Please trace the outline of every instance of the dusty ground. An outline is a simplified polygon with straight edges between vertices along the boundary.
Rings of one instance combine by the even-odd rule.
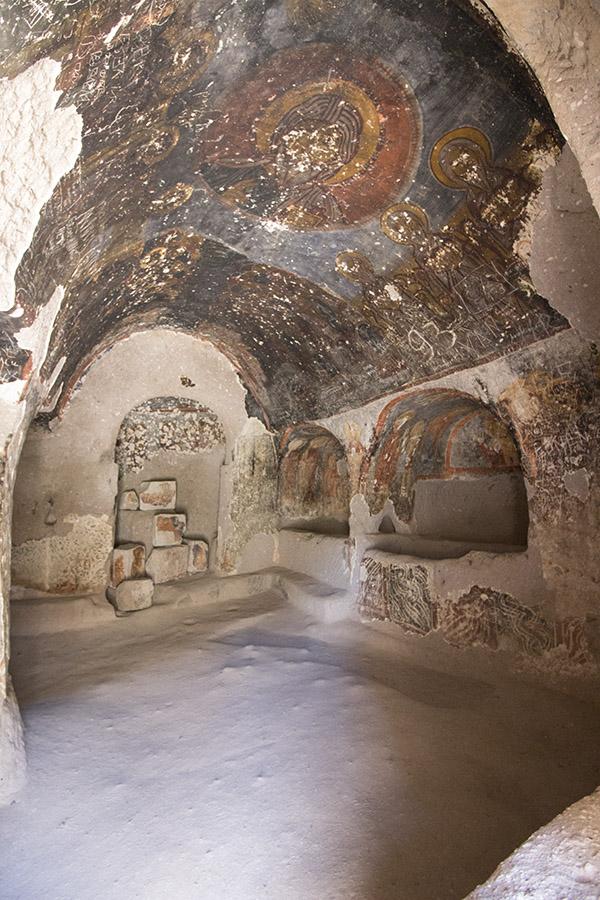
[[[197,900],[450,900],[463,897],[535,829],[600,783],[600,724],[596,707],[559,693],[486,674],[476,677],[417,664],[394,629],[364,627],[357,624],[317,625],[270,593],[244,601],[138,613],[92,630],[14,639],[13,676],[25,719],[29,765],[29,786],[12,806],[0,811],[0,894],[4,900]]]

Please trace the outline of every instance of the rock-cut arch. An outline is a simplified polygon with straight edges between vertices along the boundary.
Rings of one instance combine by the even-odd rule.
[[[455,390],[431,389],[407,394],[395,399],[384,408],[376,424],[373,441],[362,472],[362,481],[372,513],[384,511],[389,501],[397,518],[417,533],[441,539],[520,545],[527,544],[528,517],[526,492],[517,446],[507,425],[489,408],[476,398]]]
[[[295,527],[323,533],[345,533],[348,529],[350,491],[345,451],[339,439],[324,427],[313,424],[305,424],[289,428],[284,432],[280,444],[280,458],[278,478],[278,498],[283,527]]]

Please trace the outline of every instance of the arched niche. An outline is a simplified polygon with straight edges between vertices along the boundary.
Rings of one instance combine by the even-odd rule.
[[[342,444],[331,432],[319,425],[305,424],[291,427],[284,432],[280,444],[280,458],[278,476],[278,500],[282,528],[294,528],[327,534],[344,534],[348,532],[350,490],[346,457]]]
[[[177,396],[164,396],[149,399],[138,405],[125,416],[120,427],[115,448],[115,461],[119,468],[118,486],[120,499],[131,492],[139,496],[144,482],[161,481],[174,481],[176,485],[176,510],[187,516],[187,534],[204,539],[209,545],[216,539],[218,525],[220,470],[225,459],[226,443],[223,426],[214,412],[194,399]],[[135,510],[119,508],[117,512],[117,543],[143,539],[142,535],[136,533],[136,520],[140,519]]]
[[[517,447],[508,426],[475,397],[453,390],[432,389],[415,392],[396,398],[384,408],[376,424],[373,441],[362,471],[362,486],[373,514],[383,513],[381,531],[389,531],[390,505],[400,527],[416,534],[441,540],[519,546],[527,545],[528,519],[527,495]]]
[[[108,580],[109,562],[115,539],[115,511],[120,472],[114,458],[121,425],[131,411],[159,397],[174,397],[195,402],[214,413],[223,428],[228,454],[248,419],[245,407],[246,392],[229,360],[209,342],[169,329],[158,328],[136,333],[118,342],[91,365],[58,419],[50,427],[38,421],[30,427],[21,456],[16,481],[14,499],[12,568],[14,584],[55,593],[80,593],[104,590]]]

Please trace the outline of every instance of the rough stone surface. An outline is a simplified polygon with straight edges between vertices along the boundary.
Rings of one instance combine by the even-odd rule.
[[[566,145],[556,166],[548,169],[544,175],[541,190],[534,204],[532,215],[533,225],[529,261],[531,276],[537,288],[569,321],[583,339],[600,343],[600,304],[597,299],[600,294],[600,219],[592,201],[572,150]]]
[[[498,0],[486,0],[485,4],[475,0],[474,5],[492,11],[505,30],[514,47],[530,65],[540,82],[559,125],[577,157],[596,209],[600,213],[600,155],[598,148],[600,141],[600,30],[598,26],[599,11],[595,0]]]
[[[154,586],[152,579],[148,578],[136,578],[120,582],[114,589],[109,591],[109,598],[119,612],[128,612],[135,611],[147,608],[152,605]]]
[[[277,530],[279,522],[277,507],[277,457],[273,435],[256,419],[250,419],[235,444],[232,462],[222,472],[219,526],[219,564],[224,572],[235,571],[244,548],[257,533],[269,534]]]
[[[16,698],[9,680],[7,686],[6,697],[0,701],[0,806],[8,803],[19,791],[25,783],[25,750],[23,738],[23,726]]]
[[[595,900],[599,896],[600,874],[600,790],[574,804],[548,824],[540,829],[501,864],[488,881],[468,895],[467,900],[515,900],[522,898],[533,900]]]
[[[145,482],[141,485],[139,495],[139,506],[140,510],[174,510],[176,506],[177,485],[175,481],[171,480],[159,481]]]
[[[204,541],[199,539],[186,538],[183,542],[188,548],[188,574],[195,574],[204,573],[208,570],[209,554],[208,544]]]
[[[188,562],[189,550],[186,545],[180,544],[179,546],[159,547],[153,549],[147,561],[146,570],[155,584],[172,581],[186,575],[188,571]]]
[[[168,514],[166,513],[159,513],[154,516],[153,547],[167,547],[181,544],[186,527],[186,515],[179,513]]]
[[[69,593],[94,590],[106,584],[108,563],[113,547],[113,529],[109,516],[80,515],[65,516],[66,533],[24,542],[14,547],[12,558],[12,577],[16,584],[59,593]]]
[[[0,310],[9,310],[13,305],[15,290],[14,276],[20,260],[30,243],[43,205],[50,197],[57,182],[73,165],[80,151],[82,120],[73,106],[56,109],[61,93],[53,88],[61,68],[59,62],[45,58],[14,79],[0,79],[0,103],[3,137],[0,147],[0,170],[2,174],[0,197]]]
[[[226,442],[222,426],[215,414],[195,400],[183,397],[167,397],[161,396],[144,402],[127,415],[120,428],[116,450],[116,460],[122,473],[139,471],[147,462],[164,453],[173,453],[179,456],[194,456],[215,449]]]
[[[129,543],[118,546],[113,550],[111,562],[111,584],[116,587],[124,580],[134,578],[142,578],[145,573],[145,546],[142,544]]]

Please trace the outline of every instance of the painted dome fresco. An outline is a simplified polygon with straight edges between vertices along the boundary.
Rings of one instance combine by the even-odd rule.
[[[28,320],[59,284],[66,289],[45,369],[56,385],[45,415],[54,417],[93,360],[118,339],[145,327],[167,326],[208,338],[233,361],[251,397],[252,410],[271,426],[329,414],[439,375],[495,358],[569,326],[534,290],[518,249],[529,205],[539,186],[544,165],[560,149],[560,136],[531,76],[466,4],[444,0],[274,0],[228,4],[182,0],[86,3],[73,0],[31,17],[28,3],[13,2],[7,14],[11,44],[0,55],[0,75],[12,77],[36,59],[50,55],[60,62],[60,105],[76,107],[84,122],[82,155],[45,206],[33,242],[18,271],[17,303]],[[29,362],[7,331],[1,353],[5,378],[16,379]]]

